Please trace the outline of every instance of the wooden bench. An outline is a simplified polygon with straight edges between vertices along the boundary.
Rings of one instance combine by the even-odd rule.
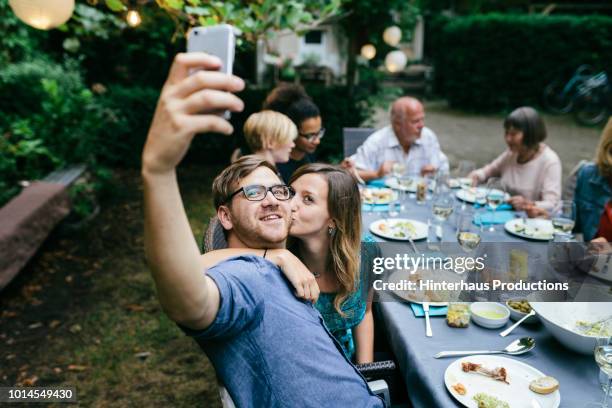
[[[78,179],[87,167],[83,165],[77,165],[61,170],[52,172],[42,180],[33,182],[22,190],[23,191],[0,209],[0,290],[6,286],[18,273],[35,253],[54,227],[65,217],[69,214],[71,207],[68,186]]]

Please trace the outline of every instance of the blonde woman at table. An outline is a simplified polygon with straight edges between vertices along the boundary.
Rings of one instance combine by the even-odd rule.
[[[290,185],[296,191],[292,201],[292,223],[290,229],[289,251],[276,249],[267,251],[266,257],[281,267],[291,282],[302,295],[299,282],[292,281],[291,272],[304,266],[316,277],[317,289],[305,288],[311,293],[320,289],[315,305],[321,314],[328,329],[340,344],[346,357],[358,364],[373,362],[374,323],[371,308],[371,294],[366,290],[367,285],[360,276],[361,223],[360,196],[356,180],[348,171],[337,166],[316,163],[302,166],[291,176]],[[232,256],[254,253],[261,256],[261,250],[232,248],[208,252],[202,256],[205,266],[210,266]],[[302,297],[309,298],[308,293]]]
[[[290,157],[290,153],[295,146],[294,142],[298,135],[298,131],[296,125],[285,115],[281,113],[269,110],[265,110],[250,115],[244,125],[243,130],[245,140],[252,154],[261,158],[273,164],[289,162]],[[238,159],[240,155],[233,155],[232,162]]]
[[[475,185],[484,183],[491,177],[500,177],[511,196],[509,203],[517,210],[523,210],[533,207],[545,210],[550,210],[555,207],[561,196],[561,179],[562,169],[561,162],[558,156],[550,147],[543,143],[547,136],[544,122],[535,109],[528,107],[520,107],[509,114],[504,121],[504,137],[508,149],[490,163],[479,169],[473,171],[470,175]]]

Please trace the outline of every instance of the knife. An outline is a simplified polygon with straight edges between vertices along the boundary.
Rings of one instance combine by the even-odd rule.
[[[425,314],[426,328],[426,336],[428,337],[433,337],[430,321],[429,306],[429,302],[423,302],[422,305]]]

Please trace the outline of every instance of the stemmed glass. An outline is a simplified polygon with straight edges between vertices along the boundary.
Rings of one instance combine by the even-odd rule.
[[[449,191],[442,190],[437,194],[433,197],[432,211],[433,215],[436,220],[440,223],[439,225],[440,231],[443,231],[443,224],[450,216],[453,212],[455,203],[454,198]],[[442,232],[440,232],[440,239],[443,239]]]
[[[561,200],[553,210],[552,219],[552,223],[555,230],[555,233],[567,240],[573,238],[571,232],[574,228],[576,211],[575,204],[572,200]]]
[[[495,224],[495,212],[498,207],[503,204],[506,198],[505,188],[504,184],[500,178],[496,177],[490,177],[487,183],[486,201],[493,213],[489,229],[488,230],[489,232],[493,232],[496,230],[494,226]]]
[[[612,329],[610,320],[605,322],[601,323],[599,334],[597,338],[597,344],[594,350],[594,354],[595,360],[603,373],[606,382],[603,386],[604,395],[600,403],[594,402],[587,404],[585,408],[608,408],[608,398],[612,384],[612,337],[610,333]]]
[[[480,243],[481,239],[480,232],[480,227],[476,226],[473,221],[476,212],[471,208],[463,211],[458,218],[457,227],[457,240],[461,247],[465,252],[470,253],[474,251]]]
[[[476,165],[473,161],[467,160],[461,160],[458,164],[457,169],[456,167],[455,173],[457,178],[467,178],[471,172],[475,170],[476,169]]]

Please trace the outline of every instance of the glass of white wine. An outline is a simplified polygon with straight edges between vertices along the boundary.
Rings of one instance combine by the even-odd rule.
[[[489,207],[493,212],[493,214],[490,225],[488,231],[493,232],[496,230],[494,226],[495,224],[495,212],[499,206],[503,204],[506,198],[505,188],[504,184],[500,178],[496,177],[490,177],[487,183],[486,201]]]
[[[403,163],[399,162],[395,162],[392,166],[392,174],[396,179],[399,183],[399,179],[406,173],[406,165]]]
[[[552,223],[556,234],[563,236],[565,239],[569,240],[573,237],[571,233],[574,227],[576,210],[574,202],[570,200],[561,200],[557,205],[553,211],[552,218]]]
[[[443,223],[450,217],[453,212],[455,203],[454,197],[448,192],[442,192],[435,195],[433,199],[432,208],[432,213],[435,219],[439,222],[439,226],[435,228],[440,232],[439,233],[440,239],[442,240]]]
[[[481,241],[480,231],[480,227],[476,226],[473,221],[476,213],[472,208],[468,208],[460,214],[457,224],[457,240],[463,250],[468,253],[472,252],[477,248]]]
[[[601,323],[599,335],[597,337],[597,344],[594,350],[594,354],[595,360],[605,376],[606,382],[603,387],[604,394],[601,402],[592,402],[586,405],[585,408],[607,408],[608,404],[610,389],[612,385],[612,337],[610,334],[612,331],[612,325],[610,321]]]

